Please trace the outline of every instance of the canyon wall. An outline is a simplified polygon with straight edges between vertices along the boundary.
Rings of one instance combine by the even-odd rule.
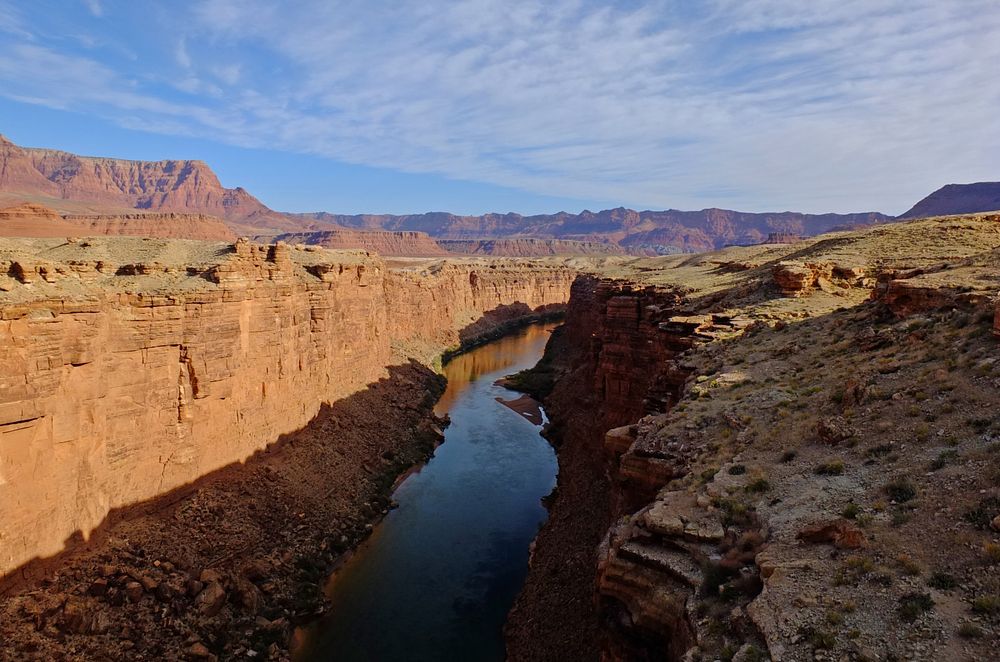
[[[252,455],[278,438],[307,424],[324,404],[342,399],[384,376],[387,367],[416,355],[422,360],[469,339],[473,323],[484,317],[501,321],[566,302],[573,273],[557,263],[445,264],[417,273],[389,271],[380,259],[365,254],[257,246],[241,241],[233,245],[192,242],[156,242],[120,238],[92,240],[63,262],[41,261],[21,245],[0,252],[0,435],[0,574],[6,574],[34,558],[57,554],[75,539],[86,538],[111,510],[144,501],[188,484],[209,472]],[[118,268],[85,257],[87,250],[103,256],[102,241],[111,246],[134,243],[128,254],[160,248],[153,257]]]
[[[358,249],[375,252],[385,256],[437,257],[447,255],[448,251],[443,248],[428,235],[422,232],[402,232],[376,231],[362,232],[350,230],[328,230],[311,232],[285,233],[276,236],[273,240],[319,246],[330,249]]]
[[[512,257],[532,257],[562,255],[623,255],[625,250],[613,243],[531,238],[511,238],[509,239],[448,240],[439,240],[438,244],[451,252],[461,254]]]
[[[676,588],[676,568],[670,567],[671,555],[682,557],[677,566],[683,571],[697,564],[676,550],[667,552],[651,546],[653,558],[642,558],[647,548],[633,542],[609,548],[608,536],[619,530],[615,522],[654,501],[659,490],[673,479],[687,473],[687,447],[676,440],[655,436],[655,426],[648,425],[670,411],[682,396],[693,369],[681,356],[699,342],[733,331],[744,322],[717,315],[692,315],[684,312],[688,304],[680,289],[584,275],[575,280],[564,326],[551,339],[540,369],[551,371],[554,387],[544,400],[551,420],[546,435],[555,443],[560,463],[559,484],[550,508],[550,518],[535,543],[530,573],[507,626],[509,657],[516,660],[553,659],[568,652],[574,660],[680,659],[695,640],[687,621],[684,603],[692,589],[682,581]],[[653,433],[637,443],[640,428],[653,427]]]
[[[202,240],[235,240],[236,234],[218,218],[202,214],[163,212],[138,212],[71,214],[59,214],[46,206],[34,203],[23,203],[0,209],[0,237],[59,237],[117,235]]]
[[[594,600],[597,562],[596,549],[616,516],[661,484],[663,475],[644,473],[657,467],[637,466],[634,478],[639,484],[623,504],[623,491],[616,485],[608,468],[626,449],[605,447],[605,431],[640,420],[645,415],[664,411],[674,403],[690,371],[676,361],[677,354],[690,346],[697,324],[672,319],[681,297],[671,289],[634,286],[626,282],[581,275],[574,283],[565,323],[551,339],[541,366],[552,373],[553,387],[544,402],[551,421],[546,433],[559,451],[559,484],[550,507],[550,518],[536,540],[530,572],[507,625],[508,653],[513,660],[555,659],[562,655],[579,660],[595,660],[601,647],[603,615]]]

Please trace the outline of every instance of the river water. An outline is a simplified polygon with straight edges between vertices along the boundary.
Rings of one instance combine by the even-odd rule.
[[[529,546],[547,516],[541,501],[555,486],[557,467],[555,454],[530,418],[537,420],[538,410],[519,406],[509,408],[496,399],[513,400],[519,395],[493,384],[500,377],[534,365],[540,358],[553,324],[532,326],[454,358],[444,368],[449,384],[436,410],[452,417],[443,441],[427,464],[401,482],[393,497],[399,503],[332,578],[327,590],[332,603],[330,613],[308,628],[295,656],[297,661],[390,662],[502,660],[504,656],[502,626],[527,573]]]

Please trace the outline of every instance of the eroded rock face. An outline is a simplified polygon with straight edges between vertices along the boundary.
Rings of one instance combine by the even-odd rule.
[[[519,238],[515,239],[451,240],[442,240],[437,243],[452,253],[475,255],[486,255],[504,257],[534,257],[556,255],[619,255],[625,253],[624,249],[613,243],[550,239]]]
[[[384,256],[414,256],[418,257],[445,256],[448,252],[424,232],[359,231],[347,230],[330,230],[324,231],[280,234],[274,239],[280,241],[320,246],[331,249],[358,249],[375,252]]]
[[[188,484],[206,473],[243,459],[312,420],[324,402],[334,402],[378,380],[393,361],[404,361],[399,344],[408,343],[407,353],[425,360],[466,340],[473,322],[491,313],[504,322],[566,301],[574,273],[561,266],[446,264],[423,276],[389,271],[381,260],[363,254],[309,253],[285,245],[259,246],[243,241],[222,249],[215,265],[185,268],[169,262],[142,261],[103,274],[94,263],[82,279],[67,262],[46,263],[29,256],[13,259],[10,291],[0,295],[0,444],[0,521],[4,522],[0,548],[0,575],[34,558],[56,554],[76,537],[89,535],[110,510],[143,501]]]
[[[69,214],[61,215],[46,206],[32,203],[26,203],[0,209],[0,236],[11,237],[63,237],[117,235],[206,240],[234,240],[236,235],[219,218],[203,214],[125,212],[117,214]]]
[[[782,262],[775,266],[772,273],[775,283],[784,296],[801,296],[807,293],[815,287],[819,287],[828,284],[833,273],[833,265],[828,263],[818,264],[810,263]]]

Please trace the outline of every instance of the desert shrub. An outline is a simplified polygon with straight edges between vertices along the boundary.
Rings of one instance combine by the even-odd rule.
[[[938,457],[930,463],[929,468],[930,471],[935,471],[941,469],[954,460],[958,459],[959,455],[957,450],[949,449],[939,453]]]
[[[965,622],[959,627],[958,632],[959,636],[966,639],[976,639],[983,636],[983,630],[971,622]]]
[[[1000,563],[1000,544],[988,542],[983,545],[983,556],[985,561],[990,564],[996,564]]]
[[[934,605],[933,599],[928,593],[913,592],[900,597],[897,612],[902,620],[909,623],[916,621],[919,616],[925,612],[930,611]]]
[[[941,590],[950,590],[956,588],[958,584],[957,580],[951,575],[942,571],[935,571],[930,576],[927,583],[930,587]]]
[[[993,614],[1000,613],[1000,596],[992,595],[976,597],[972,603],[972,611],[978,614]]]
[[[897,557],[897,561],[905,575],[916,576],[921,573],[921,566],[911,557],[905,554],[903,554]]]
[[[898,476],[884,486],[884,490],[890,499],[899,503],[904,503],[911,500],[916,497],[917,493],[916,487],[908,477],[902,476]]]
[[[866,450],[866,456],[873,458],[878,458],[888,456],[892,451],[894,447],[890,444],[882,444],[870,448]]]
[[[842,510],[841,514],[844,518],[853,520],[857,518],[857,517],[860,512],[860,507],[855,503],[851,502]]]
[[[728,473],[731,475],[741,475],[746,473],[746,469],[745,465],[741,464],[734,464],[729,468]]]
[[[994,497],[987,497],[980,500],[979,504],[974,508],[966,512],[963,516],[965,520],[977,528],[985,530],[989,527],[995,513],[1000,512],[1000,498]]]
[[[843,474],[845,466],[843,461],[839,459],[835,459],[819,464],[814,468],[814,472],[818,475],[824,475],[831,476]]]

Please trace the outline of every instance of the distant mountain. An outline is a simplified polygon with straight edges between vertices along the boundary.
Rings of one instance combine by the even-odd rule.
[[[942,187],[921,200],[909,210],[898,218],[902,219],[917,218],[945,215],[964,214],[1000,210],[1000,182],[981,182],[968,184],[950,184]]]
[[[870,225],[890,221],[892,217],[876,212],[813,215],[794,212],[750,213],[712,208],[699,211],[638,211],[622,207],[598,212],[585,211],[579,214],[560,212],[555,214],[524,216],[515,213],[462,216],[441,212],[407,215],[339,215],[324,213],[303,215],[314,220],[362,230],[403,230],[424,232],[438,239],[463,240],[490,238],[539,238],[616,243],[629,252],[640,254],[707,251],[733,244],[758,244],[772,233],[814,235],[833,230]]]
[[[237,233],[265,237],[294,233],[298,241],[305,241],[302,232],[334,232],[315,241],[340,244],[356,236],[359,249],[380,244],[402,246],[415,238],[372,237],[370,242],[359,234],[335,233],[339,230],[423,232],[435,239],[472,241],[496,239],[568,240],[617,246],[635,255],[706,251],[733,244],[763,243],[770,234],[810,236],[833,230],[887,222],[893,218],[877,212],[814,215],[794,212],[750,213],[713,208],[696,211],[638,211],[621,207],[604,211],[523,216],[515,213],[464,216],[441,212],[407,215],[339,215],[326,213],[292,214],[271,210],[243,188],[225,189],[207,163],[194,160],[139,161],[81,156],[55,150],[19,147],[0,135],[0,203],[39,202],[60,213],[123,213],[126,209],[203,214],[219,217]],[[528,250],[511,244],[505,250]]]
[[[189,160],[140,161],[82,156],[55,150],[19,147],[0,134],[0,192],[20,195],[25,201],[41,203],[60,212],[78,212],[82,202],[90,212],[119,213],[124,210],[169,211],[204,214],[218,217],[237,225],[249,218],[276,227],[290,223],[285,215],[272,211],[243,188],[228,189],[222,186],[215,173],[203,161]],[[291,228],[302,229],[300,225],[292,223]]]

